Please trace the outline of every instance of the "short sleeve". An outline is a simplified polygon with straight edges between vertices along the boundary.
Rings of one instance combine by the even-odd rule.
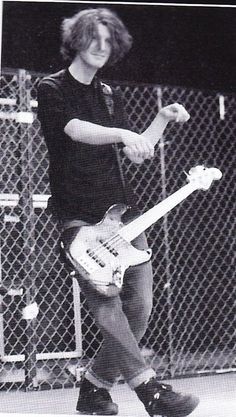
[[[45,135],[49,135],[59,129],[63,131],[65,126],[73,116],[68,114],[65,110],[65,103],[63,93],[54,85],[46,81],[42,81],[39,85],[38,90],[38,118],[40,121],[42,129]]]

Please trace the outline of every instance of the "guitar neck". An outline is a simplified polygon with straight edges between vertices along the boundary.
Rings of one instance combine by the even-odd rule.
[[[137,218],[126,225],[119,230],[118,234],[127,241],[130,242],[134,239],[141,233],[143,232],[172,209],[190,195],[190,194],[197,189],[190,182],[177,191]]]

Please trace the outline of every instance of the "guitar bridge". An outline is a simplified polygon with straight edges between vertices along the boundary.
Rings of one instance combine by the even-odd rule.
[[[103,261],[97,256],[95,252],[88,249],[86,252],[90,258],[94,260],[99,266],[104,267],[105,267],[105,265],[104,261]]]

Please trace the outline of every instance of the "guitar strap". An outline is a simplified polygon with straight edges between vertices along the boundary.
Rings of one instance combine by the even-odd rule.
[[[112,88],[108,85],[102,82],[100,82],[102,89],[103,94],[105,103],[112,123],[114,122],[114,104],[113,93]],[[122,183],[123,190],[126,201],[128,201],[127,199],[126,190],[126,186],[123,169],[122,170],[122,165],[120,153],[118,146],[116,143],[112,145],[115,151],[119,171]]]

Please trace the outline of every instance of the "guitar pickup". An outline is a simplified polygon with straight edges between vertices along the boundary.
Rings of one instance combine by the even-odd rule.
[[[119,254],[114,247],[111,246],[108,242],[104,241],[101,238],[99,241],[103,246],[106,249],[113,255],[114,255],[116,258]]]
[[[95,252],[88,249],[86,252],[98,265],[99,263],[99,266],[104,267],[105,267],[105,263],[95,254]]]

